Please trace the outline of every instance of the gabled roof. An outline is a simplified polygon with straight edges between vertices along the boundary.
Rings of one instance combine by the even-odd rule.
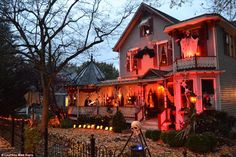
[[[171,24],[177,23],[179,20],[156,9],[144,3],[141,3],[141,4],[137,10],[129,23],[119,39],[115,45],[113,49],[114,51],[119,52],[119,49],[120,47],[124,42],[128,36],[130,32],[136,25],[140,17],[142,16],[144,10],[145,11],[146,11],[157,16],[158,16],[167,21]]]
[[[167,76],[170,72],[169,71],[165,71],[156,69],[149,69],[143,76],[135,79],[126,79],[116,80],[118,79],[112,80],[108,80],[102,81],[98,84],[96,85],[99,86],[103,86],[120,85],[130,84],[145,83],[152,82],[163,81]]]
[[[166,75],[170,72],[156,69],[150,69],[140,78],[144,79],[157,78],[164,78],[165,76]]]
[[[222,16],[218,14],[214,13],[210,13],[212,14],[204,14],[191,18],[181,21],[175,24],[170,25],[165,27],[164,32],[166,32],[167,33],[179,28],[182,28],[188,26],[197,24],[202,22],[209,21],[221,21],[226,24],[230,26],[231,28],[236,29],[235,21],[231,22],[226,19]]]
[[[231,22],[236,28],[236,21],[231,21]]]
[[[75,79],[75,84],[80,86],[85,85],[95,85],[99,83],[101,81],[105,80],[105,76],[101,70],[99,69],[92,58],[91,56],[91,61],[83,68]]]

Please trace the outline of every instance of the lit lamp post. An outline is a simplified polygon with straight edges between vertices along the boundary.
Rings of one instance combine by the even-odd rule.
[[[196,94],[192,92],[190,92],[189,96],[189,100],[191,104],[196,104],[197,98]]]
[[[191,91],[189,94],[189,98],[190,106],[189,105],[190,109],[190,113],[196,113],[196,109],[195,105],[197,101],[197,97],[195,93]]]

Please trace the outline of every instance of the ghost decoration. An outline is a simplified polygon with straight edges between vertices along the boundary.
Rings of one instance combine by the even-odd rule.
[[[134,135],[138,136],[141,132],[141,123],[138,121],[133,121],[131,124],[131,131],[132,131]]]

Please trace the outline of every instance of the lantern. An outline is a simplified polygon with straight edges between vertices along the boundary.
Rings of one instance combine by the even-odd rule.
[[[189,98],[190,103],[195,104],[197,100],[197,95],[196,97],[195,93],[191,92],[190,91]]]

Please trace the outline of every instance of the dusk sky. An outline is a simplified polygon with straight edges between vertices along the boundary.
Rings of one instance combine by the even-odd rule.
[[[93,54],[96,61],[111,63],[117,68],[119,68],[119,63],[118,54],[117,52],[113,52],[112,49],[127,25],[130,20],[132,17],[131,15],[125,22],[122,27],[118,29],[120,30],[115,33],[119,35],[114,35],[107,40],[106,40],[101,44],[97,46],[95,50],[97,52],[93,53]],[[176,18],[180,20],[184,20],[199,15],[203,14],[207,11],[200,6],[201,5],[201,1],[193,1],[195,2],[188,3],[181,7],[177,7],[171,8],[168,6],[170,5],[163,2],[163,5],[160,7],[155,7],[159,10]],[[107,0],[108,1],[112,1],[112,6],[118,10],[119,10],[122,5],[127,1],[125,0],[121,0],[117,1]],[[85,55],[85,57],[80,56],[74,60],[73,59],[73,63],[80,64],[84,62],[89,59],[88,55]]]

